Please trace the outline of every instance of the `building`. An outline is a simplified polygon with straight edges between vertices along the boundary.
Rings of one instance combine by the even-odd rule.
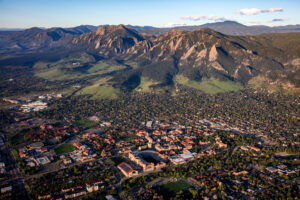
[[[5,163],[4,162],[0,162],[0,168],[5,168]]]
[[[216,144],[217,144],[219,148],[227,148],[227,144],[224,143],[220,141],[221,142],[216,142]]]
[[[43,147],[45,145],[41,142],[35,142],[37,143],[33,143],[29,145],[29,150],[34,149],[39,149]]]
[[[172,156],[170,159],[171,163],[175,165],[182,164],[186,163],[185,162],[185,160],[184,159],[177,156]]]
[[[70,158],[64,158],[63,161],[64,165],[72,164],[72,159]]]
[[[3,98],[3,101],[8,102],[14,104],[18,104],[21,102],[18,100],[11,99]]]
[[[190,160],[194,158],[194,154],[192,154],[192,153],[188,151],[184,151],[183,153],[178,156],[184,160]]]
[[[155,166],[156,169],[160,169],[161,168],[166,167],[166,163],[164,162],[159,162],[161,163],[157,163]]]
[[[65,199],[69,199],[76,198],[80,196],[86,195],[87,192],[85,191],[79,191],[71,194],[67,194],[65,195]]]
[[[260,150],[260,148],[253,146],[251,146],[251,150],[253,150],[257,152],[261,151]]]
[[[96,116],[92,116],[88,118],[90,121],[98,122],[100,119],[100,118]]]
[[[267,167],[266,170],[271,173],[275,173],[278,172],[278,169],[274,167],[270,166],[271,167]]]
[[[147,127],[150,128],[152,127],[153,123],[153,121],[147,121],[146,124]]]
[[[250,147],[248,146],[241,146],[240,149],[245,151],[249,151],[250,149]]]
[[[138,174],[139,173],[130,166],[130,165],[124,162],[123,162],[117,166],[126,177],[130,177]]]
[[[12,186],[7,186],[9,187],[5,187],[1,188],[1,193],[11,192],[12,190]]]
[[[236,176],[245,175],[249,174],[248,173],[247,171],[242,171],[238,172],[233,172],[232,174]]]
[[[86,184],[86,190],[89,192],[94,192],[99,190],[99,186],[96,184]]]
[[[30,167],[35,167],[36,165],[34,162],[30,161],[29,162],[28,161],[26,165]]]
[[[147,151],[143,151],[136,153],[138,154],[129,153],[128,156],[130,160],[131,160],[143,168],[143,171],[152,171],[156,169],[156,168],[160,168],[165,166],[165,164],[166,163],[162,162],[163,158],[164,157],[160,154],[154,151],[149,151],[145,150]],[[146,153],[147,155],[152,157],[155,160],[157,160],[156,166],[153,162],[148,162],[145,160],[140,156],[142,153]]]
[[[21,108],[23,111],[24,112],[39,111],[44,109],[47,108],[47,103],[41,101],[38,101],[34,102],[27,104],[22,105]]]
[[[48,194],[44,195],[38,196],[38,199],[41,200],[46,199],[50,199],[51,198],[51,194]]]
[[[209,141],[199,141],[199,144],[202,145],[206,145],[210,143]]]
[[[44,156],[45,157],[40,157],[35,159],[35,161],[37,164],[38,165],[43,165],[47,164],[51,162],[48,157]]]
[[[6,170],[4,168],[0,168],[0,174],[6,174]]]

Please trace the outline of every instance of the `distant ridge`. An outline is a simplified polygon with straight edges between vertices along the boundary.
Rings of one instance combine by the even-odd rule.
[[[96,31],[98,27],[89,25],[82,25],[77,27],[67,28],[55,27],[47,29],[36,27],[29,28],[22,31],[0,31],[0,49],[4,50],[8,52],[12,52],[17,50],[21,50],[38,49],[58,46],[67,45],[71,41],[73,36]]]
[[[163,28],[147,26],[130,26],[132,27],[136,30],[144,33],[158,35],[163,34],[173,29],[178,30],[182,30],[193,31],[202,28],[210,28],[221,33],[229,35],[257,35],[265,33],[279,33],[292,32],[296,32],[300,31],[300,25],[296,25],[278,26],[274,27],[264,26],[247,26],[242,24],[235,21],[225,21],[223,22],[209,23],[197,26],[189,26],[169,27]]]
[[[162,27],[144,26],[126,25],[132,28],[139,32],[148,34],[157,35],[165,34],[167,32],[174,29],[177,30],[181,30],[192,31],[203,28],[209,28],[221,33],[229,35],[257,35],[267,33],[277,33],[296,32],[300,32],[300,24],[295,25],[277,26],[272,27],[264,25],[260,25],[248,26],[242,24],[235,21],[226,21],[222,22],[208,23],[202,25],[188,26],[166,27]],[[70,31],[76,34],[79,34],[96,31],[98,27],[108,26],[110,25],[102,25],[98,26],[88,25],[80,25],[80,26],[68,28],[60,28],[62,29]],[[19,28],[0,28],[0,35],[2,31],[3,32],[21,32],[29,29]],[[47,31],[48,30],[52,30],[60,27],[56,27],[45,29],[47,28],[38,27],[39,29]]]
[[[25,28],[0,28],[0,31],[21,31],[25,30]]]

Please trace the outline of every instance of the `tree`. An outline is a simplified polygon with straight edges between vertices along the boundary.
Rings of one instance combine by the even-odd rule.
[[[195,189],[190,188],[189,191],[191,193],[194,199],[195,198],[196,198],[198,194],[198,191]]]

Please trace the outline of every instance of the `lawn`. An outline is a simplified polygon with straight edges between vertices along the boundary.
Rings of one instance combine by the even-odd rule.
[[[243,89],[243,87],[240,83],[231,81],[221,81],[215,78],[211,78],[200,82],[188,79],[188,78],[182,75],[178,75],[175,77],[175,81],[180,84],[196,89],[197,89],[209,94],[215,94],[223,92],[236,91],[242,89]]]
[[[68,143],[64,144],[63,144],[58,147],[55,149],[54,150],[57,155],[63,154],[71,152],[75,150],[75,147],[71,144],[66,144]]]
[[[158,187],[158,191],[165,197],[173,197],[180,191],[185,191],[192,187],[193,186],[184,180],[180,180],[176,182],[172,182],[159,186]]]

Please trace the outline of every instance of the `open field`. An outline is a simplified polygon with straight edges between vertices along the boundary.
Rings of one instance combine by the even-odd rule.
[[[288,94],[300,93],[298,92],[300,92],[299,88],[296,88],[292,85],[288,83],[280,82],[273,82],[265,76],[260,75],[253,78],[248,82],[249,86],[257,90],[262,88],[266,90],[270,93],[277,92]]]
[[[211,78],[200,82],[191,80],[187,78],[182,75],[177,75],[175,79],[176,82],[185,86],[200,90],[206,93],[210,94],[214,94],[223,92],[236,91],[241,89],[244,87],[239,83],[238,83],[231,81],[221,81],[215,78]]]
[[[90,128],[95,127],[93,126],[97,124],[98,123],[90,120],[79,120],[77,121],[73,124],[73,125],[77,127],[79,127],[84,130]]]
[[[138,91],[143,92],[150,92],[151,90],[150,86],[151,88],[151,86],[159,84],[159,83],[152,80],[146,77],[141,77],[141,81],[139,86],[135,89]]]
[[[92,95],[91,99],[117,99],[119,95],[121,92],[119,89],[115,88],[107,82],[109,78],[105,77],[107,78],[103,78],[96,81],[91,85],[83,88],[76,93],[78,95]]]
[[[60,60],[60,61],[53,63],[38,63],[34,66],[37,70],[35,74],[36,76],[50,81],[65,80],[78,79],[82,79],[97,75],[100,75],[108,73],[115,71],[121,70],[126,68],[125,66],[116,64],[110,62],[100,61],[94,64],[82,64],[82,66],[76,67],[72,67],[71,63],[73,62],[69,60]]]

